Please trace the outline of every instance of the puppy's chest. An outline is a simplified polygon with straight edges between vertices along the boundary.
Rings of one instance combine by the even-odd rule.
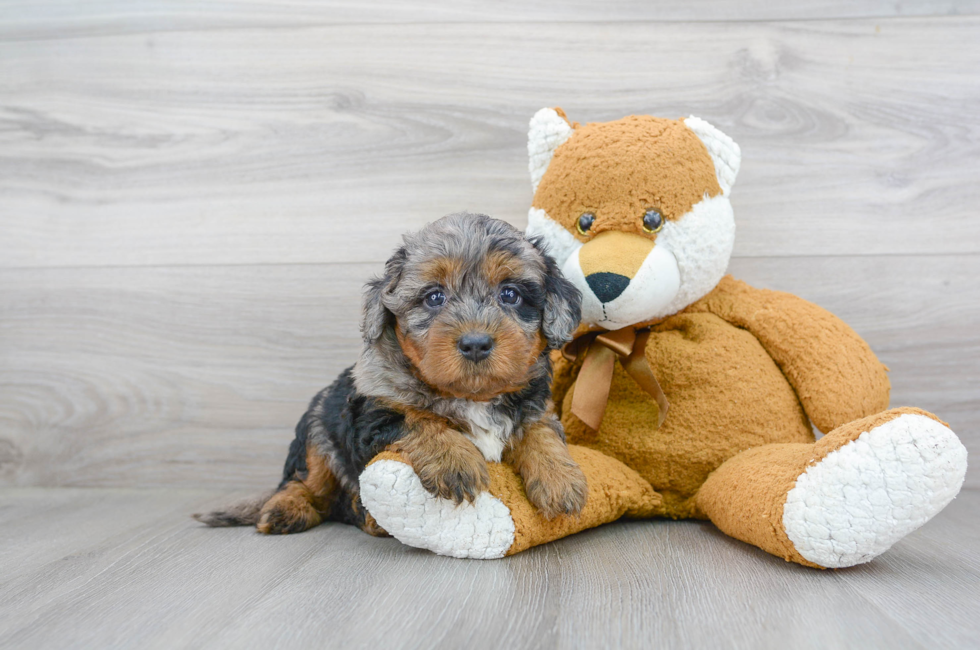
[[[464,428],[463,434],[473,442],[488,462],[500,462],[506,443],[514,432],[515,424],[512,419],[494,410],[488,403],[466,402],[458,408],[457,417],[468,425],[468,431]]]

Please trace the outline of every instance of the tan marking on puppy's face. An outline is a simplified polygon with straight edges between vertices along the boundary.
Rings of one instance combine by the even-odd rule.
[[[458,292],[462,289],[467,275],[476,275],[485,287],[496,287],[509,280],[527,279],[534,280],[534,274],[521,261],[518,257],[506,251],[490,251],[478,264],[467,264],[465,260],[455,257],[439,257],[420,263],[417,276],[424,283]]]
[[[488,254],[481,264],[480,273],[487,286],[499,286],[509,280],[528,279],[527,276],[531,275],[518,258],[511,254],[504,251],[495,251]]]
[[[421,379],[440,392],[455,397],[478,400],[485,400],[505,392],[520,390],[527,384],[529,371],[547,346],[540,329],[543,306],[530,304],[536,299],[535,290],[542,291],[541,269],[530,267],[517,255],[505,250],[494,250],[477,260],[443,257],[426,260],[418,266],[417,282],[445,294],[445,303],[437,308],[426,308],[430,317],[423,328],[416,326],[407,318],[397,318],[397,337],[403,352],[416,368]],[[467,359],[460,351],[460,339],[469,334],[489,336],[493,346],[487,358],[477,361]],[[506,289],[516,292],[519,303],[513,306],[502,301],[500,293]]]
[[[419,280],[427,285],[438,286],[454,290],[460,287],[466,268],[463,260],[456,257],[437,257],[420,263],[417,272]]]
[[[494,323],[450,322],[434,322],[421,338],[407,334],[398,326],[396,334],[404,354],[413,364],[425,382],[440,392],[453,397],[484,401],[503,393],[519,390],[526,385],[529,371],[547,347],[547,342],[538,329],[529,334],[513,321],[502,319]],[[463,335],[474,331],[487,333],[492,338],[494,347],[488,358],[476,363],[465,359],[458,348],[458,342]]]
[[[535,193],[533,206],[541,209],[581,241],[587,241],[602,232],[623,231],[654,240],[655,235],[644,231],[642,221],[647,210],[656,209],[666,220],[678,220],[706,196],[721,194],[713,163],[703,143],[682,121],[644,116],[631,116],[614,122],[589,124],[577,127],[571,137],[557,149]],[[592,227],[583,235],[577,228],[579,217],[586,212],[596,215]]]

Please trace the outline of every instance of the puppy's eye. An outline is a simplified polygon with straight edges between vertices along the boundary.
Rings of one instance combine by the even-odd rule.
[[[662,229],[664,222],[662,215],[656,210],[650,209],[644,215],[642,221],[644,231],[650,233],[654,233],[658,232]]]
[[[585,235],[591,228],[595,220],[595,215],[589,212],[585,212],[579,218],[577,224],[577,228],[580,234]]]
[[[424,303],[427,307],[434,308],[441,306],[446,302],[446,296],[442,290],[434,290],[425,295]]]
[[[518,305],[521,301],[521,295],[514,287],[505,287],[500,290],[499,298],[502,303],[509,305]]]

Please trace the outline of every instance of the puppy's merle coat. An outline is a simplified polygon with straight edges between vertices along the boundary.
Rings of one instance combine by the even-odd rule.
[[[462,213],[443,218],[404,238],[404,243],[386,263],[384,275],[366,286],[362,325],[365,347],[356,364],[315,397],[297,427],[280,484],[277,492],[195,518],[212,526],[256,524],[262,533],[288,533],[306,530],[327,519],[352,523],[373,534],[386,534],[360,506],[358,479],[370,459],[387,448],[401,453],[409,460],[427,491],[444,498],[471,501],[490,484],[486,461],[506,461],[522,475],[529,499],[548,517],[580,511],[586,499],[586,479],[565,448],[563,428],[553,411],[549,386],[551,367],[548,353],[568,341],[580,317],[580,293],[562,277],[553,260],[512,226],[486,216]]]

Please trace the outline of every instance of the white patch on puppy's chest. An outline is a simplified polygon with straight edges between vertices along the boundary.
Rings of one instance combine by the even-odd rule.
[[[474,402],[468,402],[462,413],[469,425],[470,432],[464,432],[465,436],[473,442],[488,462],[500,462],[505,444],[513,431],[513,424],[508,417],[502,421],[498,421],[491,417],[490,405],[486,403]]]

